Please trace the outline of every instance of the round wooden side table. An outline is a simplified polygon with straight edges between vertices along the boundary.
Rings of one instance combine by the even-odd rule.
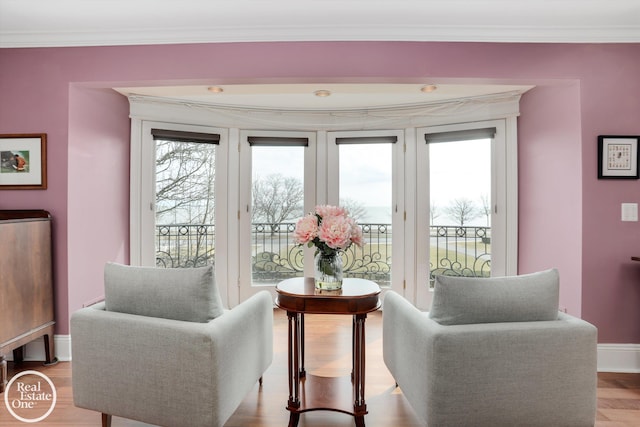
[[[290,412],[289,427],[297,427],[301,413],[316,410],[328,410],[340,412],[354,416],[357,427],[365,427],[364,416],[367,412],[365,399],[365,321],[367,314],[380,308],[380,288],[376,283],[365,279],[348,278],[344,279],[342,289],[337,291],[315,290],[314,278],[292,278],[280,282],[276,287],[277,296],[276,305],[287,311],[288,321],[288,360],[289,396],[287,408]],[[304,314],[340,314],[353,316],[352,341],[352,370],[350,378],[353,399],[349,402],[340,391],[348,381],[338,377],[323,377],[307,374],[304,365]]]

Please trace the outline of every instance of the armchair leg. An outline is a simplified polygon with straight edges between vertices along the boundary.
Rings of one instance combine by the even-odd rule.
[[[112,416],[109,414],[102,413],[102,427],[111,427]]]

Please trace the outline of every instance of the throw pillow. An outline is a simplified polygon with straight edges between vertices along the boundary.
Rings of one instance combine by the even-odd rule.
[[[207,322],[223,314],[223,305],[216,285],[213,266],[175,269],[130,266],[113,263],[107,263],[104,270],[105,288],[105,300],[106,310],[152,317],[156,317],[194,322]]]
[[[556,268],[545,271],[523,275],[506,277],[480,278],[436,276],[433,299],[429,317],[442,325],[506,322],[557,320],[559,295],[559,276]]]

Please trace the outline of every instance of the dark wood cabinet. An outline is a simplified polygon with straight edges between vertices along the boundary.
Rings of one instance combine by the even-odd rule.
[[[37,338],[44,337],[46,364],[55,363],[54,338],[54,309],[53,286],[51,217],[49,213],[43,210],[33,210],[13,211],[0,210],[0,392],[4,390],[7,380],[5,353],[13,351],[14,360],[20,362],[23,356],[23,346]]]

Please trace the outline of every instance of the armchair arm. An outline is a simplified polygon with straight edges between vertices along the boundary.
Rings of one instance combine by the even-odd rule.
[[[424,400],[428,393],[427,375],[425,364],[426,360],[431,359],[429,355],[429,328],[436,324],[428,318],[428,313],[420,311],[403,297],[392,291],[388,291],[385,295],[383,307],[383,360],[396,382],[410,402],[415,403],[410,397],[415,396],[420,403],[416,408],[424,408]],[[419,414],[424,418],[425,414]]]
[[[428,351],[427,330],[431,321],[428,317],[428,313],[419,310],[404,298],[392,290],[385,294],[383,309],[383,358],[385,363],[398,385],[407,384],[406,380],[414,376],[414,367],[423,365]],[[415,391],[423,396],[426,392],[426,382],[420,381],[416,384],[420,390]]]
[[[425,403],[429,411],[427,417],[436,425],[452,419],[465,424],[481,418],[487,422],[474,425],[496,425],[497,421],[511,420],[512,426],[524,419],[536,420],[536,425],[592,426],[595,419],[597,379],[597,329],[583,320],[558,312],[558,319],[553,321],[516,322],[442,326],[432,321],[427,341],[430,348],[425,365],[428,394]],[[502,402],[500,413],[491,412],[491,402]]]
[[[254,296],[221,316],[207,323],[194,323],[105,311],[104,303],[80,310],[71,316],[73,402],[80,407],[159,425],[172,426],[197,425],[222,426],[270,363],[272,355],[272,303],[269,293]]]
[[[224,315],[208,323],[207,332],[211,338],[212,352],[212,367],[216,383],[222,387],[220,392],[227,395],[229,402],[219,398],[217,412],[230,416],[266,370],[271,365],[273,358],[273,301],[268,291],[261,291],[230,310],[226,311]]]
[[[504,425],[505,419],[511,419],[516,426],[524,419],[536,420],[537,425],[563,425],[562,420],[582,420],[581,426],[591,426],[595,417],[597,372],[596,363],[597,331],[593,325],[563,313],[558,313],[558,319],[553,321],[495,323],[443,326],[430,319],[427,313],[421,312],[399,295],[388,292],[385,297],[383,316],[383,353],[385,362],[404,394],[418,414],[431,425]],[[500,402],[500,411],[496,412],[496,402]]]

